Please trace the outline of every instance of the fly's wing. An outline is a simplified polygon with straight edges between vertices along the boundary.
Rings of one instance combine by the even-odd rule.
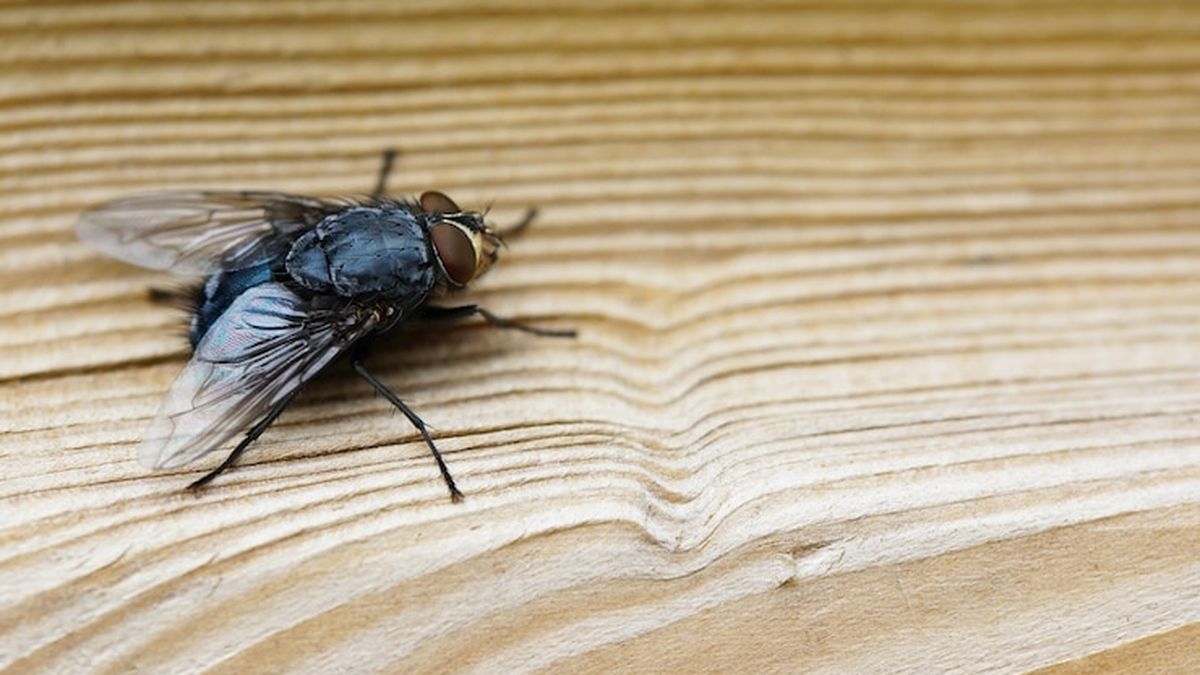
[[[262,419],[272,407],[320,371],[357,340],[377,326],[375,316],[354,317],[315,308],[281,284],[272,282],[255,286],[238,297],[204,335],[187,366],[177,378],[139,447],[139,459],[145,467],[155,469],[179,467],[203,456]]]
[[[189,275],[207,274],[217,268],[236,269],[253,265],[286,252],[289,240],[297,233],[316,225],[328,214],[344,206],[337,203],[278,192],[254,191],[180,191],[144,194],[117,200],[88,211],[82,215],[76,229],[81,240],[118,259],[135,265]]]

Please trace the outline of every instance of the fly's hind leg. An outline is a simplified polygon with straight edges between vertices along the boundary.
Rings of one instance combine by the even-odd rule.
[[[264,418],[248,431],[245,437],[222,463],[215,469],[189,485],[187,489],[191,491],[197,491],[233,465],[241,455],[279,416],[295,396],[299,389],[288,394],[285,398],[275,404]]]
[[[423,420],[413,411],[392,391],[366,368],[364,361],[368,345],[360,343],[354,352],[352,360],[353,369],[362,377],[379,393],[404,414],[419,432],[435,460],[448,489],[452,502],[460,502],[463,498],[447,466],[435,444]]]
[[[147,289],[147,295],[151,301],[164,304],[172,304],[178,302],[184,295],[173,290],[159,287],[151,287]]]
[[[147,295],[150,301],[160,304],[164,304],[191,309],[196,304],[194,299],[198,293],[198,290],[194,288],[173,288],[149,287],[147,290]]]

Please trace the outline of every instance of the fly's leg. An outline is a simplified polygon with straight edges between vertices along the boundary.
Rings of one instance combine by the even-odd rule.
[[[194,299],[198,291],[193,288],[173,288],[149,287],[147,290],[147,296],[151,302],[170,305],[190,309],[195,305]]]
[[[421,318],[437,320],[451,320],[478,315],[492,325],[500,328],[516,330],[544,337],[551,337],[572,338],[577,337],[577,331],[573,329],[551,329],[532,326],[510,319],[498,316],[487,310],[477,305],[464,305],[451,307],[426,306],[421,311]]]
[[[448,468],[434,442],[423,420],[413,411],[393,392],[367,369],[363,360],[365,356],[366,348],[361,346],[355,350],[352,361],[355,371],[369,383],[378,392],[403,413],[419,432],[434,458],[448,489],[452,502],[460,502],[463,498]]]
[[[530,208],[517,223],[503,230],[498,233],[502,240],[518,236],[523,233],[536,218],[539,211],[535,208]]]
[[[513,320],[498,316],[483,308],[475,306],[475,313],[479,315],[492,325],[501,328],[517,330],[540,336],[547,337],[576,338],[578,332],[574,329],[551,329],[527,325]]]
[[[250,444],[257,440],[279,416],[294,397],[299,390],[295,389],[273,407],[264,418],[248,431],[245,437],[222,463],[215,469],[189,485],[187,489],[193,491],[197,491],[233,465]]]
[[[386,184],[390,173],[393,167],[397,151],[393,148],[385,148],[382,154],[382,164],[379,173],[376,185],[371,196],[377,198],[383,197],[386,189]]]
[[[166,289],[158,287],[150,287],[147,292],[149,299],[153,302],[164,304],[171,304],[177,302],[183,298],[182,294],[174,291],[170,289]]]

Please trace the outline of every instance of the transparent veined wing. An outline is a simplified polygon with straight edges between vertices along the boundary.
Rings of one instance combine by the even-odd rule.
[[[345,207],[339,203],[278,192],[258,191],[177,191],[137,195],[113,201],[85,212],[75,229],[81,240],[118,259],[139,266],[191,275],[207,274],[217,268],[236,269],[253,265],[286,252],[290,241],[298,233],[314,226],[330,212]]]
[[[314,376],[352,344],[377,326],[376,316],[316,309],[281,283],[270,282],[256,286],[240,295],[209,329],[196,348],[190,361],[174,382],[159,411],[148,428],[139,449],[139,459],[145,467],[155,469],[180,467],[218,448],[265,417],[272,407]]]

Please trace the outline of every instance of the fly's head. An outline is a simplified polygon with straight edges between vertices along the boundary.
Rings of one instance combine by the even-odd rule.
[[[419,199],[420,206],[428,218],[429,230],[436,262],[443,280],[450,288],[462,288],[488,270],[498,257],[498,249],[504,244],[502,238],[485,223],[483,214],[471,211],[465,211],[443,193],[431,191],[422,194]]]

